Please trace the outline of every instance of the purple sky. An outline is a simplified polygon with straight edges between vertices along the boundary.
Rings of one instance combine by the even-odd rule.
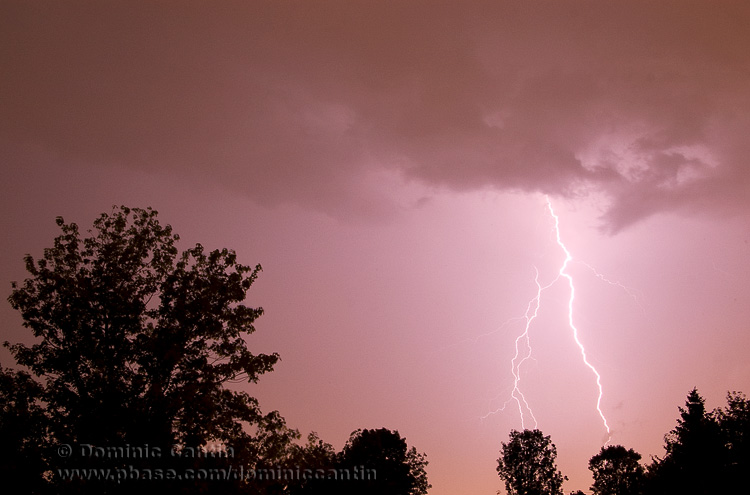
[[[181,236],[183,249],[198,241],[211,248],[233,247],[245,264],[262,263],[264,270],[248,302],[266,309],[250,342],[254,349],[280,352],[283,361],[250,392],[304,433],[314,430],[339,449],[354,428],[392,427],[428,456],[432,495],[495,493],[503,485],[494,471],[501,443],[521,421],[511,409],[480,419],[509,399],[513,383],[510,363],[526,306],[535,293],[534,267],[543,283],[552,282],[563,259],[543,197],[549,195],[560,217],[561,236],[574,258],[569,270],[576,280],[575,320],[590,360],[602,375],[602,408],[613,430],[613,440],[648,456],[662,454],[662,436],[673,427],[687,392],[696,385],[711,407],[722,406],[727,389],[749,392],[750,242],[750,3],[738,2],[420,2],[44,2],[4,0],[0,5],[0,156],[2,166],[0,284],[24,279],[23,254],[39,255],[56,234],[55,215],[85,226],[113,204],[156,208]],[[561,280],[543,294],[541,313],[530,329],[534,357],[523,366],[521,386],[542,429],[558,445],[560,469],[571,478],[564,490],[589,489],[588,460],[601,446],[605,433],[596,409],[596,382],[581,358],[567,323],[568,286]],[[25,339],[18,317],[7,304],[0,307],[4,340]],[[581,261],[628,288],[607,284]]]

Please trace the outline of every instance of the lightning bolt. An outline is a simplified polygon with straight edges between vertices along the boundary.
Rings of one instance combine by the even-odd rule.
[[[524,411],[528,411],[536,429],[537,425],[537,421],[526,399],[519,386],[521,380],[520,369],[521,365],[526,361],[531,358],[532,350],[529,334],[530,327],[533,320],[537,317],[541,301],[541,294],[544,289],[539,282],[539,274],[538,270],[535,266],[535,282],[537,289],[536,295],[528,304],[523,318],[525,322],[524,332],[519,335],[515,340],[515,354],[511,362],[511,372],[514,378],[514,384],[511,393],[511,398],[504,404],[502,410],[509,402],[514,401],[517,406],[521,420],[522,428],[526,429],[526,423]],[[522,341],[526,349],[525,354],[521,358],[521,350],[519,345]]]
[[[510,402],[515,402],[521,421],[522,429],[526,429],[526,411],[534,422],[534,428],[537,428],[537,421],[529,404],[519,386],[521,379],[520,368],[523,363],[531,358],[532,350],[529,333],[532,321],[537,317],[540,306],[541,294],[546,287],[542,287],[539,281],[539,274],[538,270],[535,266],[535,282],[537,289],[536,296],[528,302],[526,310],[523,317],[519,317],[513,318],[504,323],[501,327],[512,321],[521,320],[525,320],[524,331],[515,338],[515,354],[511,362],[511,372],[514,378],[513,388],[511,392],[511,397],[505,401],[502,406],[482,416],[481,419],[485,419],[491,415],[504,411]],[[521,343],[526,348],[523,357],[521,354]]]
[[[583,261],[574,259],[574,261],[582,265],[591,271],[595,276],[597,278],[610,285],[619,287],[620,288],[635,301],[643,313],[647,313],[644,307],[641,303],[638,295],[635,290],[628,287],[617,281],[610,280],[600,273],[594,267],[587,263]]]
[[[601,376],[595,367],[588,361],[586,351],[578,336],[578,330],[575,325],[573,316],[574,312],[575,288],[573,278],[566,270],[573,258],[569,251],[561,239],[559,224],[559,218],[555,213],[549,197],[545,197],[548,209],[550,214],[554,220],[554,226],[557,243],[566,255],[565,259],[559,270],[558,275],[555,281],[561,277],[565,278],[568,282],[570,293],[568,304],[568,323],[573,332],[574,339],[581,353],[582,359],[585,365],[592,371],[596,378],[598,393],[596,408],[601,418],[608,435],[607,443],[611,435],[611,431],[606,418],[601,408],[601,402],[603,394],[603,388],[601,384]]]
[[[520,387],[521,377],[521,366],[532,357],[532,351],[530,336],[530,329],[533,322],[538,316],[541,303],[542,293],[562,278],[566,279],[570,290],[570,296],[568,302],[568,325],[572,331],[574,340],[580,351],[583,362],[592,372],[596,378],[598,392],[596,407],[607,433],[606,445],[611,438],[611,431],[607,420],[601,408],[601,402],[603,395],[603,388],[601,382],[601,376],[595,367],[588,360],[585,348],[578,335],[578,329],[575,324],[574,319],[575,283],[572,276],[567,272],[567,268],[574,259],[562,240],[559,224],[559,218],[555,212],[549,197],[545,196],[546,205],[550,215],[554,221],[554,229],[556,242],[565,254],[565,258],[560,267],[555,278],[549,283],[543,286],[539,280],[539,270],[535,267],[535,276],[536,294],[528,303],[523,318],[525,324],[523,332],[515,338],[515,353],[511,363],[511,373],[513,377],[513,387],[510,396],[501,407],[484,415],[483,419],[493,414],[503,411],[511,403],[515,403],[520,416],[522,428],[526,429],[526,412],[530,417],[536,429],[537,421],[529,404]],[[603,281],[628,289],[617,282],[610,281],[605,278],[589,265],[584,263],[588,267]]]

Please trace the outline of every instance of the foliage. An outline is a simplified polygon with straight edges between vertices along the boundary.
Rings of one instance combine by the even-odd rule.
[[[679,407],[680,415],[676,427],[665,436],[666,456],[662,459],[657,458],[649,468],[650,488],[650,493],[712,494],[724,484],[725,449],[721,438],[719,425],[714,416],[705,410],[705,401],[694,387],[688,394],[684,408]]]
[[[424,454],[417,452],[415,447],[408,447],[405,439],[396,431],[381,428],[379,429],[359,429],[353,432],[339,456],[338,468],[347,470],[352,473],[359,471],[364,479],[354,480],[340,485],[343,493],[359,493],[365,495],[425,495],[431,486],[428,482],[425,468],[428,463]],[[374,474],[372,478],[368,473]],[[368,471],[362,472],[362,468]]]
[[[714,416],[718,422],[722,441],[726,449],[726,462],[725,477],[727,486],[739,486],[741,481],[745,480],[747,474],[750,470],[750,401],[744,394],[737,392],[727,393],[727,405],[723,410],[719,409],[714,412]]]
[[[43,493],[47,485],[43,475],[46,469],[46,416],[39,402],[43,388],[27,373],[0,367],[0,446],[0,474],[4,480],[20,479],[27,481],[25,488],[26,493]]]
[[[727,406],[710,411],[706,411],[705,401],[696,388],[688,393],[684,407],[679,407],[679,416],[676,426],[665,437],[665,455],[661,458],[655,457],[646,470],[640,465],[641,456],[633,450],[620,446],[605,446],[589,460],[589,468],[593,474],[594,482],[591,487],[593,494],[702,495],[712,493],[730,493],[743,483],[750,468],[750,400],[740,392],[727,393]],[[504,443],[497,469],[506,486],[506,491],[512,495],[521,494],[562,493],[560,487],[563,479],[554,466],[556,452],[548,437],[544,437],[538,430],[520,432],[513,430],[508,444]],[[543,486],[550,479],[552,487]],[[580,490],[570,495],[581,495]]]
[[[17,362],[42,379],[40,388],[27,387],[31,399],[37,392],[47,411],[50,441],[59,444],[106,446],[149,445],[164,448],[201,448],[211,445],[230,446],[240,452],[243,460],[251,465],[282,455],[296,432],[287,429],[277,412],[263,415],[255,398],[225,386],[240,381],[256,382],[261,374],[271,371],[278,358],[278,354],[252,354],[245,340],[263,309],[244,306],[243,301],[262,267],[238,264],[235,253],[226,249],[206,252],[200,244],[179,254],[171,227],[159,225],[156,211],[121,207],[99,217],[83,239],[76,224],[56,218],[62,233],[37,261],[27,254],[25,261],[30,277],[21,285],[15,283],[9,300],[38,341],[31,346],[7,343]]]
[[[636,495],[642,492],[644,472],[643,468],[639,463],[641,455],[631,449],[627,449],[620,445],[602,447],[601,451],[589,460],[589,468],[593,474],[594,482],[591,488],[594,495]]]
[[[511,430],[509,443],[502,443],[501,455],[498,460],[497,472],[504,481],[506,490],[509,495],[562,495],[562,485],[564,478],[556,466],[557,449],[548,436],[544,436],[539,429],[530,430],[526,429],[521,432],[515,430]]]
[[[314,431],[307,436],[307,441],[305,445],[292,444],[288,451],[288,456],[285,462],[285,468],[295,471],[300,470],[305,470],[309,473],[319,473],[328,474],[337,467],[337,454],[332,445],[323,441]],[[290,495],[314,495],[319,494],[324,495],[335,493],[337,486],[338,480],[329,480],[327,476],[319,477],[313,476],[297,478],[285,483],[283,493]]]

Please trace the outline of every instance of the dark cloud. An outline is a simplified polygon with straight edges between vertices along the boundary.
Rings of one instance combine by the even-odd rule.
[[[433,2],[8,2],[0,6],[0,144],[7,157],[18,157],[31,148],[72,164],[165,169],[201,181],[212,180],[264,203],[294,202],[333,213],[370,210],[380,200],[361,179],[379,168],[424,182],[464,190],[482,187],[568,195],[591,189],[607,194],[612,202],[604,221],[612,232],[657,212],[703,210],[728,212],[748,199],[747,137],[750,133],[750,5],[746,2],[463,2],[450,5]]]

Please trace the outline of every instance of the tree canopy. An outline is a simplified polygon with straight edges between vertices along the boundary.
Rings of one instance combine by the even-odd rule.
[[[720,428],[713,415],[706,410],[705,401],[695,388],[688,393],[684,408],[679,408],[680,415],[676,427],[665,436],[665,445],[666,455],[662,458],[657,458],[649,468],[651,492],[691,494],[704,494],[715,493],[718,486],[724,483],[722,472],[725,451],[720,434]]]
[[[340,454],[339,466],[352,471],[363,468],[371,470],[376,475],[370,478],[365,471],[366,478],[350,485],[352,489],[344,492],[372,495],[380,494],[399,495],[425,495],[431,486],[428,482],[425,468],[428,463],[424,454],[418,452],[415,447],[408,447],[406,440],[396,431],[382,428],[378,429],[359,429],[353,432]]]
[[[509,442],[502,444],[501,454],[498,460],[497,472],[504,481],[508,495],[562,495],[562,484],[565,479],[556,466],[557,451],[549,436],[544,436],[539,429],[530,430],[526,429],[520,432],[516,430],[511,430]]]
[[[415,447],[409,447],[405,439],[397,431],[384,428],[377,429],[359,429],[352,432],[348,440],[341,451],[337,453],[330,444],[325,443],[314,433],[309,434],[306,445],[294,445],[290,450],[287,466],[292,469],[303,467],[314,467],[320,476],[295,481],[287,485],[286,493],[293,495],[347,495],[353,493],[365,495],[425,495],[431,486],[428,482],[425,468],[428,463],[424,454],[417,451]]]
[[[46,447],[47,423],[44,410],[38,402],[43,389],[28,373],[0,367],[0,446],[0,475],[6,480],[20,479],[25,481],[25,493],[41,493],[47,485],[41,475],[46,469],[43,459]]]
[[[727,486],[739,486],[740,482],[744,481],[750,468],[750,401],[744,394],[737,392],[729,392],[727,396],[727,406],[723,409],[718,409],[713,413],[719,426],[722,441],[725,447],[725,474]]]
[[[637,495],[642,493],[644,472],[643,468],[640,464],[641,455],[631,449],[627,449],[620,445],[602,447],[599,453],[592,457],[589,462],[589,468],[593,473],[594,482],[591,488],[594,495]]]
[[[38,382],[23,374],[15,377],[44,404],[49,438],[55,444],[79,445],[149,445],[163,449],[204,448],[209,445],[232,445],[252,465],[284,451],[279,448],[295,436],[277,412],[262,414],[256,398],[225,385],[236,382],[256,382],[261,374],[271,371],[279,358],[277,354],[255,354],[248,348],[246,337],[255,331],[254,322],[263,310],[242,304],[262,267],[241,265],[233,251],[225,249],[206,252],[200,244],[179,254],[176,245],[179,238],[168,225],[160,225],[155,210],[120,207],[97,218],[87,236],[82,237],[76,224],[56,218],[62,232],[38,261],[28,254],[24,260],[30,277],[20,284],[14,283],[9,299],[37,340],[33,345],[6,343],[18,363],[32,371]],[[62,460],[53,455],[46,456],[50,467],[59,466]],[[31,407],[15,400],[12,407]]]

